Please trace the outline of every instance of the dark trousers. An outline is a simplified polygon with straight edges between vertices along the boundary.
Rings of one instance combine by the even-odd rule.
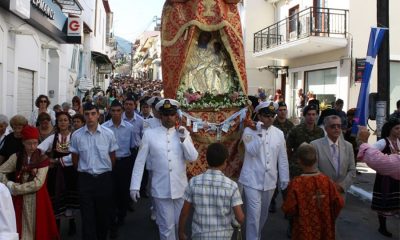
[[[126,158],[117,159],[115,166],[113,170],[114,188],[114,196],[115,210],[113,220],[123,221],[126,215],[130,200],[130,188],[131,178],[133,166],[133,161],[131,157],[124,157]]]
[[[113,201],[112,197],[113,191],[113,179],[111,171],[96,176],[86,173],[80,172],[78,181],[79,185],[79,190],[80,204],[82,223],[82,239],[89,240],[106,240],[108,232],[110,216],[112,212]]]

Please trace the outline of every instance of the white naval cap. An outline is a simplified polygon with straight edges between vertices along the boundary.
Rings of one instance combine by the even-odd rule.
[[[157,111],[164,112],[176,111],[180,106],[179,102],[173,99],[163,99],[157,103],[155,107]]]
[[[276,114],[277,109],[278,111],[279,105],[279,104],[275,102],[271,101],[267,101],[260,103],[255,109],[255,111],[258,113],[260,113],[260,111],[264,112],[268,114],[268,113],[272,114]]]
[[[162,101],[162,98],[158,96],[154,96],[152,97],[149,99],[148,99],[146,103],[149,105],[154,107],[161,99]]]

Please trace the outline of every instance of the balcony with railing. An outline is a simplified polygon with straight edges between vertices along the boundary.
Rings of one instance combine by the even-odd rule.
[[[277,22],[255,33],[254,34],[254,47],[253,51],[256,56],[267,56],[271,58],[283,59],[287,59],[324,52],[345,47],[347,43],[348,10],[328,8],[320,8],[310,7]]]

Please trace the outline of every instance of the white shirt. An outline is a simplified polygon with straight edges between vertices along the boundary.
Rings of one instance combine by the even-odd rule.
[[[69,149],[71,153],[75,153],[79,155],[78,172],[86,172],[92,174],[100,174],[112,170],[112,163],[110,158],[109,153],[116,151],[118,148],[117,142],[113,132],[109,129],[98,124],[96,131],[92,133],[88,130],[87,125],[75,131],[71,137],[71,141]]]
[[[265,191],[275,189],[279,171],[279,177],[281,182],[289,182],[289,171],[287,154],[286,149],[286,144],[283,133],[281,130],[272,125],[267,129],[253,130],[249,128],[245,128],[242,139],[245,146],[245,154],[243,166],[239,178],[239,182],[248,187],[258,190]]]
[[[116,137],[119,148],[116,152],[116,157],[118,158],[129,157],[131,154],[130,149],[136,147],[135,136],[134,132],[133,125],[128,122],[124,120],[121,120],[120,126],[116,127],[113,122],[111,118],[110,120],[101,125],[113,131],[115,137]]]
[[[32,112],[30,117],[29,124],[32,126],[36,127],[37,120],[39,113],[39,109],[37,108],[35,108]],[[56,121],[55,112],[53,110],[49,109],[48,108],[46,112],[50,115],[51,119],[51,122],[54,127],[55,125],[55,119]]]
[[[13,203],[9,189],[2,183],[0,183],[0,240],[19,240],[18,235],[16,227],[16,220]]]
[[[198,153],[194,146],[191,138],[187,130],[185,140],[181,143],[177,130],[173,128],[168,129],[163,126],[160,127],[146,130],[143,137],[142,141],[135,163],[132,175],[130,190],[138,190],[140,189],[143,172],[146,162],[150,162],[152,172],[151,187],[151,193],[153,197],[160,198],[166,198],[175,199],[183,197],[185,189],[188,183],[186,173],[186,161],[194,161],[198,158]]]
[[[134,142],[135,146],[133,147],[139,147],[141,139],[143,135],[144,119],[139,115],[138,115],[135,111],[132,119],[128,119],[126,116],[125,111],[122,116],[122,119],[128,122],[133,126],[134,136]]]
[[[153,118],[144,119],[143,126],[143,130],[153,129],[154,128],[161,127],[162,125],[161,120],[157,118],[153,117]]]
[[[44,154],[48,151],[51,151],[52,149],[55,136],[55,134],[52,134],[52,135],[48,137],[42,142],[38,145],[38,149],[40,149],[42,154]],[[69,154],[65,156],[58,159],[59,160],[61,165],[64,167],[73,165],[72,160],[71,154]],[[70,142],[70,134],[67,135],[66,141],[68,144],[69,146]],[[58,134],[58,141],[61,142],[62,135],[60,134]]]

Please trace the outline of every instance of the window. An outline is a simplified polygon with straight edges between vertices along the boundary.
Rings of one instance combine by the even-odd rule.
[[[298,16],[299,9],[299,5],[297,5],[294,7],[289,9],[289,33],[293,32],[297,32]]]
[[[390,64],[390,110],[389,108],[390,115],[395,109],[396,111],[396,103],[400,98],[400,72],[400,61],[391,61]]]
[[[311,91],[315,94],[317,99],[321,102],[329,105],[336,100],[337,84],[337,68],[330,68],[328,69],[316,70],[305,72],[305,80],[306,78],[305,87],[306,93]]]

